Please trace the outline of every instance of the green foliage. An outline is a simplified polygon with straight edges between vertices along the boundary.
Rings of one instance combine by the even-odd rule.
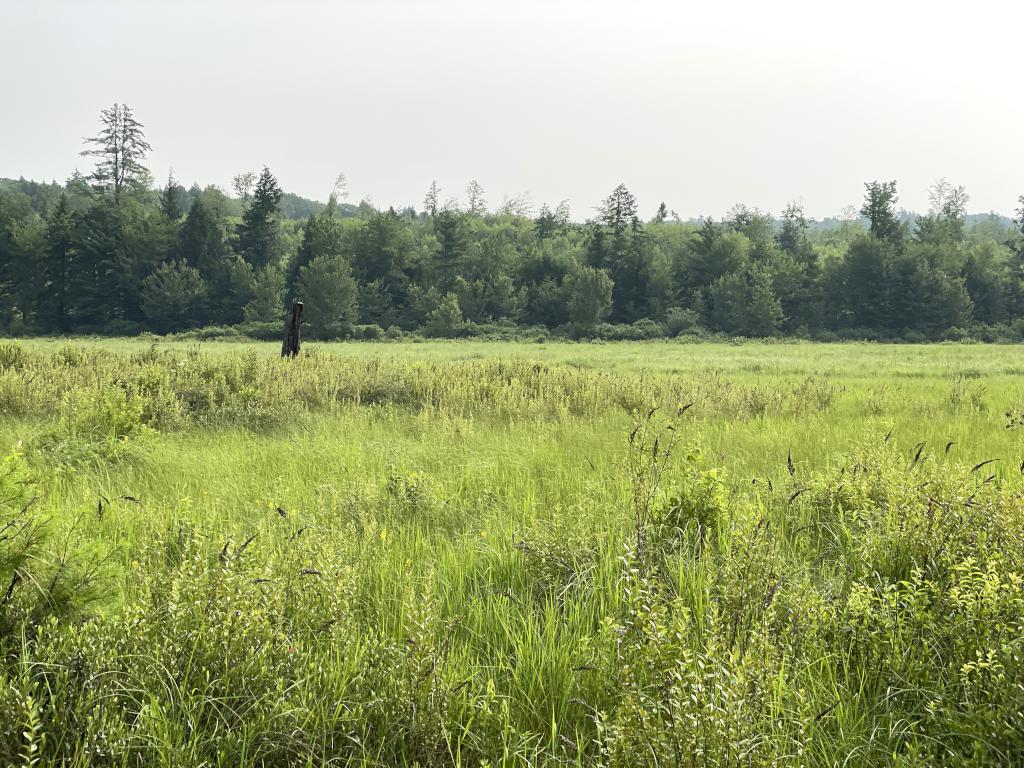
[[[571,321],[582,329],[592,328],[608,316],[612,308],[613,281],[605,270],[588,267],[582,267],[565,278],[565,288],[568,296],[569,314]]]
[[[284,295],[285,290],[284,281],[284,274],[281,268],[277,266],[269,265],[258,271],[253,277],[251,291],[252,297],[243,309],[245,323],[274,322],[283,319]]]
[[[325,338],[333,338],[348,335],[357,318],[357,290],[349,265],[343,258],[337,257],[318,256],[300,270],[296,288],[297,293],[304,303],[304,318],[315,335]]]
[[[534,219],[524,198],[509,199],[491,215],[478,182],[467,186],[468,210],[442,198],[435,182],[425,201],[426,213],[376,209],[370,203],[314,202],[284,192],[271,172],[238,174],[234,197],[212,186],[184,189],[171,178],[158,190],[141,164],[150,147],[129,108],[119,104],[103,113],[104,132],[92,141],[99,158],[95,188],[77,172],[64,185],[0,179],[0,330],[11,335],[89,333],[110,335],[246,325],[255,329],[279,319],[284,302],[297,298],[300,275],[319,258],[347,263],[355,283],[355,297],[337,269],[319,305],[313,335],[344,336],[355,323],[436,335],[448,327],[453,335],[493,333],[528,335],[536,325],[559,337],[594,336],[610,340],[655,338],[667,324],[669,335],[697,335],[703,327],[724,335],[912,341],[1020,339],[1024,315],[1024,240],[1020,219],[967,214],[968,192],[943,180],[931,187],[931,211],[918,217],[898,209],[896,182],[870,182],[858,218],[810,221],[799,204],[789,204],[779,217],[739,204],[721,221],[682,222],[663,202],[650,222],[641,221],[638,200],[620,183],[601,204],[593,221],[572,222],[566,203],[542,205]],[[464,324],[430,320],[448,293],[455,294]],[[610,302],[603,282],[588,270],[603,271],[610,280]]]
[[[443,337],[459,336],[465,325],[458,298],[454,293],[448,293],[440,299],[435,308],[428,315],[423,329],[428,336]]]
[[[759,266],[750,266],[743,270],[722,276],[711,285],[708,291],[707,312],[709,324],[712,329],[723,331],[736,336],[757,337],[778,335],[784,317],[781,305],[774,292],[768,270]]]
[[[701,332],[702,328],[699,314],[693,310],[674,307],[668,310],[666,321],[666,331],[669,336],[673,337],[686,334],[697,334]]]
[[[78,534],[79,519],[66,520],[66,530],[55,530],[55,523],[37,510],[41,505],[38,485],[22,453],[10,453],[0,461],[0,513],[4,522],[0,528],[0,646],[7,652],[31,640],[43,622],[56,618],[73,623],[80,619],[83,611],[99,597],[104,567],[104,557],[96,553]],[[32,724],[25,723],[4,710],[4,688],[0,684],[0,736],[7,736],[0,740],[0,758],[12,758],[2,750],[22,744],[38,749],[43,729],[38,712],[31,713]],[[10,737],[21,725],[30,725],[28,733],[22,733],[27,743]]]
[[[197,309],[207,296],[207,286],[199,271],[180,262],[164,262],[142,282],[141,304],[146,317],[157,331],[164,332],[179,330],[187,324],[190,317],[194,317]]]
[[[898,246],[903,238],[903,229],[898,217],[896,207],[898,200],[895,181],[887,182],[874,181],[865,184],[866,192],[865,201],[860,211],[861,215],[869,221],[869,228],[871,235],[880,240]]]
[[[256,183],[251,202],[243,214],[241,223],[238,230],[238,239],[239,251],[247,263],[258,269],[279,264],[282,254],[282,246],[278,216],[279,208],[283,194],[276,179],[267,167],[264,167]]]

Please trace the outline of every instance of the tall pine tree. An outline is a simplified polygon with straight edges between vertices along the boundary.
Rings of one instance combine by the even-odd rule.
[[[251,203],[244,213],[238,231],[239,251],[247,263],[257,269],[279,263],[282,253],[282,248],[278,215],[279,208],[283,194],[276,179],[268,168],[264,167],[256,183]]]

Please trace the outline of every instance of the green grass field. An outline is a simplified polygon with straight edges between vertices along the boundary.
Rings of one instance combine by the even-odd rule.
[[[967,345],[381,343],[308,345],[298,361],[281,361],[273,344],[34,340],[0,345],[0,615],[0,765],[76,765],[1012,765],[1024,762],[1024,475],[1024,355],[1020,347]]]

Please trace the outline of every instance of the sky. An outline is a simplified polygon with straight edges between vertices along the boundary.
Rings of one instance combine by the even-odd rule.
[[[928,186],[941,177],[968,188],[971,211],[1011,213],[1024,189],[1024,100],[1020,52],[1024,43],[1024,3],[1011,1],[799,0],[608,1],[374,0],[0,0],[0,176],[63,180],[77,168],[88,172],[91,160],[79,156],[83,137],[97,133],[99,111],[116,101],[132,106],[154,148],[147,162],[158,182],[172,169],[180,183],[229,187],[234,174],[268,165],[287,191],[325,200],[339,171],[347,174],[351,202],[420,207],[432,179],[442,187],[442,196],[463,199],[470,179],[480,180],[493,207],[506,195],[528,195],[536,206],[568,200],[574,218],[583,219],[621,181],[637,196],[643,216],[652,215],[661,200],[682,217],[722,216],[737,202],[775,213],[795,199],[814,217],[832,216],[861,201],[864,181],[897,179],[904,208],[926,211]]]

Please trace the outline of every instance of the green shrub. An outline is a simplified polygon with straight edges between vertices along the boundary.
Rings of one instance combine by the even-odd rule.
[[[385,331],[379,325],[373,324],[367,325],[355,325],[352,329],[352,338],[359,340],[379,340],[385,337]]]
[[[695,310],[673,307],[668,310],[665,324],[666,334],[671,337],[676,337],[682,335],[700,335],[704,330],[701,323],[699,314]]]
[[[0,373],[10,370],[16,371],[22,369],[26,364],[28,360],[28,356],[22,346],[16,342],[0,342]]]

